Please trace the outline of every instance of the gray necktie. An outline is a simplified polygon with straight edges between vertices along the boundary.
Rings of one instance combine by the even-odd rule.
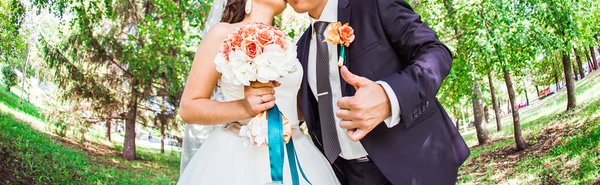
[[[318,106],[324,150],[327,158],[332,164],[341,153],[336,127],[336,123],[334,118],[331,86],[329,77],[330,75],[330,67],[328,46],[326,42],[324,42],[325,38],[324,33],[329,23],[321,21],[314,22],[314,28],[316,32],[317,40],[316,39],[317,51],[316,65]]]

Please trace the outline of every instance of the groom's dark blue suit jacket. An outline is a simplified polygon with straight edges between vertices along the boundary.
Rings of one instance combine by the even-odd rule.
[[[355,30],[356,39],[348,48],[347,66],[352,73],[375,81],[379,80],[387,82],[395,92],[401,109],[401,123],[390,129],[382,123],[360,141],[372,160],[389,181],[394,184],[455,184],[458,167],[469,157],[469,150],[463,139],[436,97],[442,82],[449,73],[452,63],[452,59],[449,49],[439,41],[436,35],[420,18],[404,0],[339,0],[338,9],[338,20],[343,23],[349,23]],[[313,141],[322,151],[318,106],[307,81],[307,72],[304,76],[300,91],[300,104]],[[303,67],[307,69],[311,35],[311,26],[298,41],[298,54]],[[342,96],[353,96],[356,90],[341,79]]]

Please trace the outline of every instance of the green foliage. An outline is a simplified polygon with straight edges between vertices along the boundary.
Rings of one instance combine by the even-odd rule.
[[[12,66],[5,66],[3,67],[2,68],[2,74],[5,87],[10,91],[11,87],[17,85],[17,76]]]
[[[5,63],[13,65],[18,64],[20,60],[24,58],[27,45],[25,40],[22,34],[19,30],[23,21],[24,13],[24,8],[21,3],[17,0],[0,0],[0,29],[0,63]]]
[[[159,112],[166,118],[171,119],[175,117],[184,85],[196,49],[200,42],[199,33],[204,27],[203,23],[212,1],[173,1],[163,0],[153,1],[139,0],[131,2],[127,1],[91,1],[60,0],[51,2],[43,1],[33,1],[37,7],[51,7],[56,16],[62,17],[63,12],[68,12],[75,18],[65,21],[67,31],[62,33],[65,38],[53,43],[44,36],[39,41],[44,61],[53,73],[53,80],[59,87],[62,101],[61,108],[51,113],[52,117],[62,119],[55,122],[65,129],[57,130],[60,134],[66,129],[80,129],[85,131],[89,124],[114,120],[128,120],[130,128],[139,122],[145,125]],[[133,144],[133,133],[128,133],[127,143]],[[168,103],[159,104],[154,100],[159,96]],[[158,107],[166,110],[160,111],[147,107]],[[132,152],[127,152],[127,158],[132,158]],[[176,123],[168,120],[163,123]],[[175,125],[167,128],[177,128]]]
[[[501,71],[505,67],[515,80],[531,80],[533,84],[528,83],[517,88],[518,96],[524,92],[518,88],[530,86],[549,86],[555,83],[557,77],[560,84],[564,79],[560,54],[572,52],[574,48],[586,48],[600,44],[598,39],[600,15],[597,10],[600,6],[600,2],[589,0],[578,1],[560,0],[545,1],[541,0],[512,1],[508,0],[491,1],[487,0],[422,0],[420,1],[409,1],[417,13],[421,14],[424,21],[437,33],[440,38],[453,52],[454,59],[451,72],[444,82],[437,96],[445,107],[468,107],[468,101],[463,100],[471,97],[470,89],[474,81],[486,81],[487,72],[492,70],[492,76],[501,79]],[[506,93],[497,93],[499,99],[506,99]],[[496,86],[499,91],[507,91],[501,86]],[[488,94],[485,87],[483,95]]]

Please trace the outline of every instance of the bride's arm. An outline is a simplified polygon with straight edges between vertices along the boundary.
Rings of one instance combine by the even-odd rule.
[[[242,120],[254,117],[258,113],[265,111],[274,106],[274,90],[270,87],[273,83],[265,84],[254,84],[250,87],[245,88],[246,99],[228,102],[221,102],[210,100],[212,93],[217,82],[221,75],[216,69],[214,59],[218,52],[223,41],[233,29],[230,25],[221,23],[214,26],[209,31],[200,45],[195,55],[191,70],[189,74],[181,100],[179,114],[186,123],[212,125],[225,123]],[[263,99],[259,99],[262,95]]]

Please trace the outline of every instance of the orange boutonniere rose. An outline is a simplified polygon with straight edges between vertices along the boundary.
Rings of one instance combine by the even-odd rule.
[[[346,60],[346,56],[345,51],[355,39],[354,30],[353,28],[349,26],[349,23],[342,24],[341,22],[337,22],[335,23],[331,23],[328,27],[328,31],[326,36],[325,41],[336,45],[340,45],[340,55],[339,59],[338,64],[340,67],[345,64]]]

